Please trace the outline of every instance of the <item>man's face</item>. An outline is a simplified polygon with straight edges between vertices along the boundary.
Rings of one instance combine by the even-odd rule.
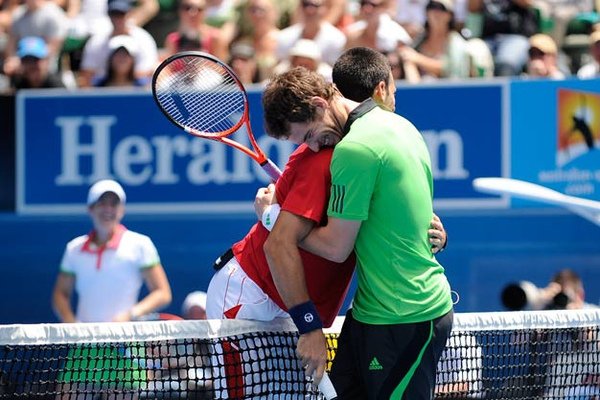
[[[47,77],[49,65],[47,59],[41,59],[36,57],[30,56],[24,56],[21,60],[23,75],[28,82],[34,87],[40,87],[44,81],[45,78]]]
[[[331,108],[329,108],[322,114],[317,114],[315,121],[300,123],[294,122],[290,124],[290,134],[287,139],[294,143],[299,144],[306,143],[312,151],[317,152],[323,147],[333,147],[341,140],[342,136],[341,126],[331,112]]]
[[[302,0],[300,4],[301,6],[303,16],[305,21],[308,20],[320,20],[326,11],[325,9],[324,0]]]

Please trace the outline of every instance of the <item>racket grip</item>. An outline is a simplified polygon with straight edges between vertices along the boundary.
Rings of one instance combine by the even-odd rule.
[[[269,159],[268,159],[260,165],[264,169],[274,182],[278,180],[278,179],[281,175],[281,170]]]
[[[330,379],[328,374],[325,372],[321,380],[318,385],[318,387],[319,391],[323,394],[326,400],[336,400],[337,398],[337,393]]]

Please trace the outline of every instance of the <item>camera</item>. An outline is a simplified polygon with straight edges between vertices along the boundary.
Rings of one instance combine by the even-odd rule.
[[[527,281],[520,281],[508,284],[502,291],[501,296],[501,300],[504,307],[511,311],[530,310],[554,310],[565,309],[571,300],[567,294],[560,292],[553,297],[548,299],[544,292],[544,289],[539,288],[531,282]]]

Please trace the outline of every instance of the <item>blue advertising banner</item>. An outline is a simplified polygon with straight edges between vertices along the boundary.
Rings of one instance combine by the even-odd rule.
[[[436,209],[501,206],[506,204],[502,201],[492,201],[490,197],[475,191],[472,186],[472,180],[478,177],[493,176],[508,176],[508,134],[503,102],[507,88],[505,80],[498,83],[449,85],[411,85],[398,88],[396,99],[396,111],[411,120],[422,133],[430,151],[435,182],[435,191],[434,196]]]
[[[566,194],[586,198],[600,200],[600,80],[568,80],[558,81],[544,80],[542,81],[516,81],[511,83],[511,177],[539,184]],[[516,207],[533,205],[533,203],[516,199],[512,201]]]
[[[128,195],[128,212],[207,213],[252,212],[253,196],[257,188],[269,182],[269,178],[255,162],[244,154],[221,143],[192,137],[170,123],[160,111],[148,91],[119,91],[103,90],[70,92],[53,90],[19,91],[17,99],[17,212],[21,214],[59,214],[82,213],[88,186],[97,180],[110,177],[122,183]],[[400,86],[397,92],[397,112],[411,120],[422,132],[432,155],[436,208],[487,208],[503,204],[502,199],[482,195],[472,189],[471,180],[480,176],[504,176],[507,170],[506,125],[502,106],[506,82],[481,84]],[[263,119],[260,90],[249,90],[252,129],[260,145],[276,164],[283,167],[295,146],[288,142],[275,140],[263,134]],[[249,145],[246,132],[242,129],[233,136],[235,140]]]
[[[193,137],[171,124],[158,108],[149,92],[96,91],[90,92],[25,91],[19,93],[17,100],[18,135],[17,208],[18,213],[81,213],[89,185],[100,179],[110,177],[122,183],[128,195],[128,212],[239,212],[252,211],[252,200],[258,186],[267,184],[269,179],[262,169],[248,156],[219,142]],[[250,94],[251,120],[253,131],[260,146],[280,166],[284,165],[295,146],[289,142],[278,141],[263,134],[260,92],[254,92]],[[245,127],[232,136],[237,141],[250,146]]]

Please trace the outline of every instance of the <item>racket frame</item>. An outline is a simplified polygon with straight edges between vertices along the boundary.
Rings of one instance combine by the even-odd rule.
[[[259,146],[254,135],[251,127],[249,109],[249,103],[247,93],[243,84],[232,69],[226,64],[213,55],[199,51],[185,51],[174,54],[166,59],[158,66],[153,75],[152,82],[152,94],[154,99],[162,113],[173,123],[191,135],[224,143],[234,148],[243,152],[260,164],[274,181],[282,174],[279,168],[270,160]],[[243,96],[244,104],[244,109],[243,114],[239,121],[232,127],[216,134],[212,133],[203,132],[183,124],[174,119],[163,107],[158,97],[156,89],[158,77],[163,70],[174,61],[186,57],[196,57],[203,58],[215,63],[226,71],[235,82],[239,88]],[[227,137],[240,129],[245,124],[252,149]]]

